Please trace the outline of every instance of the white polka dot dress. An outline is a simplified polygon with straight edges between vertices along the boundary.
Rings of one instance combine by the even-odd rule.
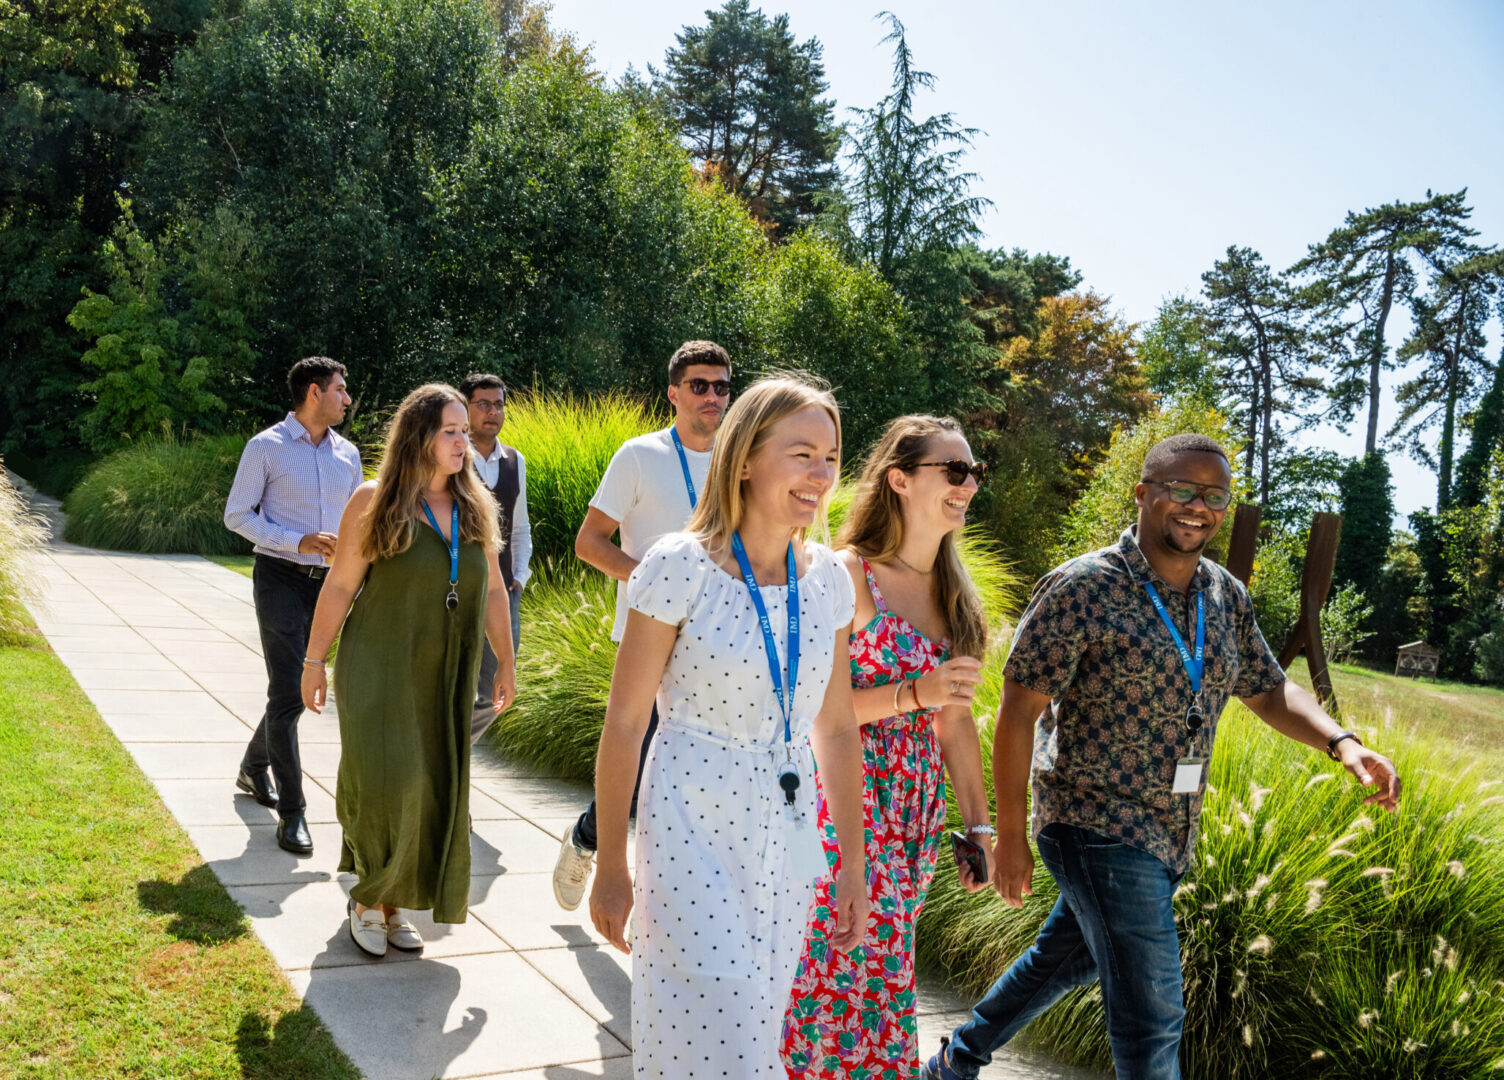
[[[805,934],[815,883],[793,873],[785,801],[776,773],[785,758],[783,722],[768,669],[759,621],[744,582],[719,568],[689,534],[670,534],[652,547],[628,583],[629,607],[680,629],[658,693],[660,724],[644,767],[638,810],[632,969],[632,1015],[635,1071],[638,1078],[785,1078],[779,1051],[782,1027]],[[814,822],[814,763],[808,739],[830,677],[836,634],[854,615],[854,593],[850,577],[829,549],[810,543],[807,570],[799,581],[801,651],[792,732],[792,755],[802,777],[797,809]],[[782,668],[786,672],[787,592],[782,584],[762,588]]]

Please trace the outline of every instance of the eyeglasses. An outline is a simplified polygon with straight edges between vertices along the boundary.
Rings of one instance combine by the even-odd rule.
[[[480,399],[469,402],[469,405],[484,414],[504,411],[505,405],[505,400],[493,402],[487,399]]]
[[[691,378],[679,381],[676,385],[687,386],[691,393],[697,396],[704,396],[709,390],[713,389],[717,397],[729,397],[732,383],[728,380],[709,380],[702,378]]]
[[[982,462],[969,462],[959,459],[940,462],[917,463],[915,467],[937,467],[946,469],[948,482],[954,486],[963,486],[968,476],[974,476],[979,486],[985,482],[988,466]]]
[[[1168,482],[1149,480],[1143,482],[1164,488],[1172,502],[1182,505],[1189,504],[1199,495],[1208,509],[1215,511],[1225,510],[1231,504],[1232,498],[1230,491],[1219,486],[1198,484],[1189,482],[1174,480]]]

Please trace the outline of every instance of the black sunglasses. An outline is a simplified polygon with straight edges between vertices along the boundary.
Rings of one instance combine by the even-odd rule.
[[[968,476],[974,476],[979,486],[985,482],[988,466],[982,462],[968,462],[958,459],[948,461],[917,463],[915,467],[937,467],[946,469],[948,482],[954,486],[963,486]]]
[[[677,385],[687,386],[691,393],[697,396],[704,396],[709,390],[714,389],[715,395],[719,397],[729,396],[732,385],[729,380],[709,380],[702,378],[691,378],[680,381]]]
[[[1182,505],[1190,504],[1199,494],[1208,509],[1214,511],[1226,510],[1232,500],[1231,492],[1219,486],[1199,484],[1175,480],[1163,481],[1147,480],[1143,482],[1164,488],[1172,502]]]

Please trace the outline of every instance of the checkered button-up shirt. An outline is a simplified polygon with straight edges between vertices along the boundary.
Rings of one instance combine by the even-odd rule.
[[[304,535],[320,532],[336,534],[347,501],[363,480],[360,454],[353,444],[330,429],[317,447],[306,429],[290,411],[284,420],[255,435],[246,443],[226,505],[224,519],[227,527],[252,541],[254,552],[308,565],[321,565],[324,560],[320,555],[300,553],[297,548]]]
[[[1222,567],[1202,558],[1186,592],[1169,586],[1152,570],[1129,529],[1116,545],[1070,560],[1041,579],[1019,625],[1004,674],[1053,700],[1036,725],[1031,773],[1034,834],[1053,821],[1085,828],[1151,854],[1176,873],[1185,873],[1195,844],[1202,794],[1172,795],[1176,760],[1194,752],[1209,756],[1219,717],[1229,697],[1249,698],[1278,687],[1285,677],[1257,625],[1247,589]],[[1206,722],[1195,745],[1184,721],[1194,694],[1179,653],[1143,585],[1152,581],[1187,646],[1194,649],[1196,594],[1205,594],[1205,665],[1201,691]]]

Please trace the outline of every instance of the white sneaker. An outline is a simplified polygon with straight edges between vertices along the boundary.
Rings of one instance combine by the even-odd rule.
[[[358,915],[355,901],[351,899],[348,906],[348,923],[350,936],[360,950],[370,956],[379,958],[385,956],[388,941],[386,919],[380,908],[369,908]]]
[[[398,914],[387,919],[385,932],[387,943],[393,948],[408,952],[421,952],[424,946],[424,942],[417,928],[404,917],[399,908]]]
[[[563,909],[571,911],[577,909],[583,898],[596,854],[579,846],[574,841],[574,829],[571,825],[566,831],[552,875],[553,890],[557,902]]]

